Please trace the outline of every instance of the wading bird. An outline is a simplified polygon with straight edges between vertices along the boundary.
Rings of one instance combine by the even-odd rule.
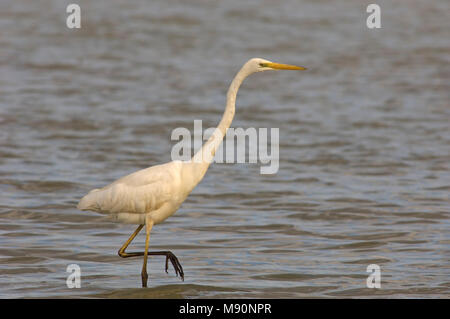
[[[239,88],[244,79],[252,73],[271,70],[305,70],[304,67],[276,63],[258,58],[253,58],[244,64],[233,80],[228,90],[225,110],[222,119],[210,138],[193,157],[190,161],[175,161],[150,167],[136,172],[121,178],[107,186],[100,189],[94,189],[81,199],[77,207],[78,209],[93,211],[110,215],[114,219],[124,223],[139,224],[136,230],[118,251],[119,256],[124,258],[139,256],[144,256],[143,266],[141,274],[142,286],[146,288],[148,279],[147,268],[147,261],[148,255],[162,255],[166,257],[165,268],[166,273],[168,269],[168,261],[170,260],[177,276],[184,280],[184,272],[176,256],[171,251],[148,251],[150,234],[153,226],[162,222],[177,211],[180,206],[195,187],[203,178],[234,117],[236,96]],[[145,252],[125,252],[128,246],[145,225],[146,233]]]

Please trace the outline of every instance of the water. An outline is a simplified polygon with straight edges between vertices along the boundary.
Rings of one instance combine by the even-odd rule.
[[[12,1],[0,2],[0,298],[23,297],[201,297],[353,297],[448,298],[450,293],[449,214],[450,25],[448,1],[377,1],[382,10],[382,30],[368,30],[365,25],[367,1],[188,1],[78,1],[82,11],[82,30],[70,30],[65,27],[67,1]],[[141,259],[120,259],[115,252],[135,229],[133,225],[116,224],[95,213],[77,211],[76,204],[86,192],[139,169],[170,160],[172,130],[180,126],[192,130],[194,120],[202,119],[204,128],[216,126],[223,111],[226,90],[235,73],[246,60],[254,56],[309,67],[309,71],[256,74],[246,80],[239,94],[233,127],[280,128],[280,170],[273,176],[259,174],[260,164],[213,164],[200,184],[175,215],[153,229],[150,245],[152,250],[171,249],[179,258],[187,275],[184,283],[174,276],[172,268],[165,274],[163,257],[149,259],[149,289],[140,289]],[[66,265],[77,263],[82,269],[81,289],[66,288]],[[367,265],[378,264],[381,268],[381,289],[366,289]],[[144,234],[138,236],[130,249],[144,249]]]

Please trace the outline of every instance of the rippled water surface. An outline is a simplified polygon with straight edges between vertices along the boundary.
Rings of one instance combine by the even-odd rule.
[[[450,290],[449,234],[450,146],[450,26],[448,1],[378,1],[382,10],[382,29],[370,30],[365,27],[367,1],[205,1],[78,1],[82,11],[82,29],[70,31],[65,25],[67,1],[6,1],[0,4],[0,297],[202,297],[407,297],[448,298]],[[305,72],[270,72],[250,76],[240,90],[233,127],[280,128],[280,168],[276,175],[260,175],[260,164],[213,164],[204,179],[174,216],[152,230],[151,249],[174,251],[185,268],[185,283],[164,270],[164,258],[152,257],[149,263],[149,289],[139,289],[142,259],[120,259],[116,252],[136,226],[113,223],[97,213],[77,211],[76,203],[90,189],[103,186],[130,172],[170,160],[172,130],[182,126],[192,131],[195,119],[202,119],[204,128],[215,126],[222,115],[227,87],[241,65],[253,56],[309,67]],[[66,288],[66,266],[75,263],[82,269],[81,289]],[[378,264],[381,268],[381,289],[366,289],[367,265]],[[144,249],[143,233],[133,243],[133,250]]]

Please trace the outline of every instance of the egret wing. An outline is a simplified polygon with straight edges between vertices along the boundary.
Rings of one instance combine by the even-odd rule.
[[[179,180],[179,170],[176,163],[170,162],[170,163],[159,165],[144,169],[126,176],[101,189],[94,189],[79,201],[78,209],[96,211],[96,212],[113,214],[124,213],[144,214],[156,210],[171,199],[177,191],[176,187],[177,185],[176,181]]]

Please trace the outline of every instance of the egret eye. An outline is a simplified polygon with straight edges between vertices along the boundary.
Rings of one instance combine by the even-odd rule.
[[[259,63],[259,66],[262,67],[266,67],[269,65],[266,63]]]

